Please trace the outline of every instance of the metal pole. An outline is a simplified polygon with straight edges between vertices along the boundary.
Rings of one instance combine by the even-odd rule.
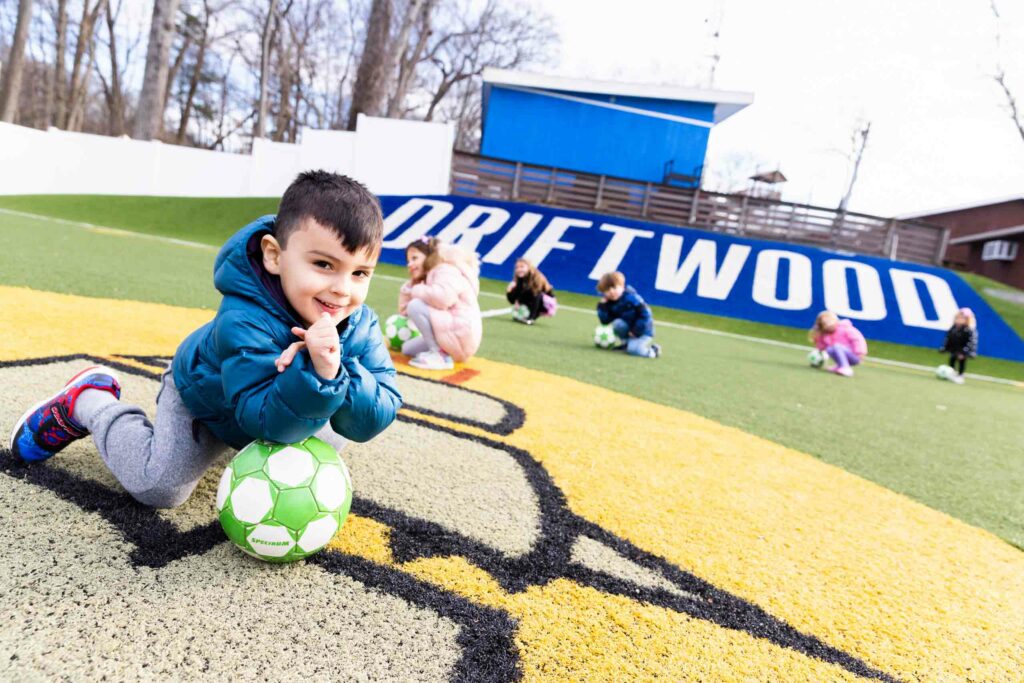
[[[691,204],[689,216],[689,223],[690,227],[694,227],[696,219],[699,201],[701,196],[699,187],[695,188],[691,198]]]
[[[935,258],[935,264],[942,266],[942,260],[945,254],[950,236],[950,228],[947,227],[942,230],[942,236],[939,242]]]
[[[652,182],[647,182],[643,199],[643,203],[641,213],[641,217],[647,217],[652,189]]]
[[[551,173],[550,178],[547,197],[546,198],[546,203],[552,203],[554,200],[555,182],[556,176],[558,171],[557,168],[552,168],[550,172]]]
[[[522,162],[517,161],[516,164],[513,182],[511,197],[512,200],[518,200],[520,189],[520,183],[522,171]]]
[[[606,177],[607,176],[602,175],[599,177],[599,181],[594,207],[595,210],[600,209]]]

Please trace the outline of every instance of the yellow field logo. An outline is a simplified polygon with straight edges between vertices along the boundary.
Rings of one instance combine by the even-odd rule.
[[[464,680],[1015,680],[1024,669],[1021,638],[1024,621],[1024,559],[1019,551],[984,533],[805,455],[693,415],[539,372],[477,359],[457,372],[439,376],[404,368],[399,384],[407,403],[396,424],[369,444],[352,444],[342,453],[356,485],[352,516],[326,553],[294,566],[270,568],[232,551],[212,513],[218,470],[209,473],[185,507],[160,513],[135,504],[112,481],[90,443],[78,443],[45,465],[25,467],[0,451],[2,505],[21,511],[17,535],[4,525],[19,575],[43,576],[77,595],[121,585],[143,602],[59,600],[27,581],[0,604],[17,611],[64,604],[57,616],[38,616],[35,638],[57,638],[70,620],[84,632],[101,630],[102,615],[129,612],[144,630],[157,630],[190,602],[205,604],[202,616],[169,632],[171,641],[188,631],[202,637],[178,644],[224,675],[337,672],[339,664],[375,680]],[[8,428],[24,407],[59,385],[87,359],[62,354],[64,339],[41,345],[37,335],[32,346],[0,351],[0,428]],[[93,338],[90,352],[122,371],[126,399],[152,412],[157,377],[173,348],[133,350],[130,327],[108,314],[109,339]],[[267,630],[300,645],[224,659],[224,647],[245,649],[246,641],[229,634]],[[123,643],[122,660],[147,663],[152,674],[166,664],[144,647]],[[34,293],[25,296],[53,311],[66,303],[77,310],[96,301]],[[161,320],[171,328],[191,325],[195,312],[160,307]],[[0,645],[26,639],[17,622],[0,627]],[[22,672],[51,672],[42,659],[21,658]],[[67,666],[91,667],[89,656],[69,651]],[[107,557],[84,573],[74,557]]]

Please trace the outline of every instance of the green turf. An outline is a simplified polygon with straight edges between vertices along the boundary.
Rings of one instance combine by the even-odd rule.
[[[186,240],[217,246],[241,226],[258,216],[276,211],[278,200],[273,198],[192,198],[77,195],[25,195],[21,196],[0,196],[0,207],[14,210]],[[654,306],[656,320],[799,344],[808,343],[806,330]],[[938,366],[943,356],[930,349],[872,340],[870,346],[871,356],[912,363]],[[971,361],[970,372],[1024,381],[1024,364],[984,357]],[[1013,304],[986,297],[1003,316],[1008,309],[1012,319],[1019,322],[1018,333],[1024,336],[1024,310],[1015,310]],[[560,293],[560,299],[566,304],[589,308],[593,306],[593,297],[569,293]],[[504,292],[504,283],[485,281],[482,285],[486,291]],[[153,283],[154,289],[162,289],[165,283]],[[967,279],[976,286],[976,280]]]
[[[1024,339],[1024,304],[1004,299],[990,294],[986,289],[993,289],[1019,296],[1024,296],[1024,291],[1015,288],[977,274],[961,272],[957,273],[976,290],[979,294],[1004,320],[1020,337]]]
[[[980,381],[958,386],[937,381],[927,373],[875,365],[864,367],[850,380],[807,368],[803,351],[669,327],[657,331],[666,355],[656,361],[631,358],[620,353],[595,350],[589,341],[595,322],[592,314],[566,310],[529,328],[502,318],[486,318],[481,356],[563,375],[697,413],[813,455],[994,533],[1024,548],[1024,431],[1019,427],[1024,408],[1024,390]],[[8,248],[0,252],[0,283],[30,286],[38,289],[212,308],[220,301],[210,282],[214,251],[136,237],[97,233],[43,220],[0,215],[0,227]],[[371,290],[370,302],[383,316],[394,310],[402,268],[382,266]],[[485,283],[484,308],[503,306],[500,283]],[[565,294],[562,304],[593,308],[593,298]],[[629,453],[607,453],[602,457],[629,457]]]

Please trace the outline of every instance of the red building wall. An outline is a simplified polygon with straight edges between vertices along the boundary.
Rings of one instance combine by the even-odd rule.
[[[975,234],[1024,225],[1024,197],[1005,201],[957,210],[914,216],[914,219],[950,228],[950,241]],[[981,261],[982,242],[975,243],[947,246],[943,261],[946,265],[978,273],[1017,287],[1024,288],[1024,245],[1020,246],[1018,258],[1011,262],[999,261]],[[1008,239],[1019,241],[1018,237]]]
[[[1024,234],[1008,238],[1000,238],[1009,241],[1018,243],[1018,257],[1013,261],[982,261],[983,240],[963,246],[968,248],[968,255],[965,270],[982,275],[1024,290]]]

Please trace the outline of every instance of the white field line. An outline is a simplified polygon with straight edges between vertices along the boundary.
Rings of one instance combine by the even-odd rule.
[[[102,226],[81,222],[55,218],[43,215],[0,208],[0,214],[8,214],[54,222],[64,225],[86,229],[95,233],[130,238],[150,240],[213,252],[217,252],[220,248],[202,243]],[[676,329],[801,351],[808,351],[810,347],[803,345],[671,322],[656,321],[655,326]],[[919,371],[929,374],[934,373],[934,367],[900,361],[878,358],[870,356],[864,360],[868,363]],[[1024,386],[1024,382],[989,376],[967,373],[966,377],[973,380],[991,382],[1020,388]],[[558,310],[596,316],[595,310],[559,304]],[[397,282],[406,282],[405,278],[378,274],[375,278]],[[481,291],[480,296],[505,299],[504,295]],[[493,315],[500,315],[507,311],[503,309],[489,313]]]

